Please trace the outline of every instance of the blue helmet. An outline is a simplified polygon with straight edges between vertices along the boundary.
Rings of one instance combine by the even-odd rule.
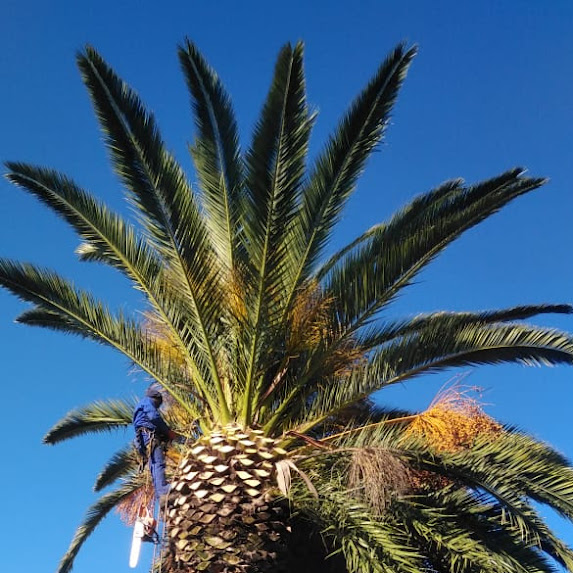
[[[161,392],[157,389],[155,385],[152,385],[147,388],[146,392],[146,396],[150,397],[153,401],[157,402],[159,406],[162,403],[163,399]]]

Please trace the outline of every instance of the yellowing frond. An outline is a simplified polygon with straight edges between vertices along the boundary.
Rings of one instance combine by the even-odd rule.
[[[287,347],[294,352],[315,347],[325,339],[331,326],[331,314],[333,298],[324,296],[317,281],[313,280],[298,292],[289,313],[289,323]]]
[[[194,424],[197,420],[190,417],[189,412],[178,403],[168,398],[167,397],[168,408],[166,414],[166,420],[170,426],[178,431],[189,434],[194,430]]]
[[[336,337],[333,320],[333,308],[334,298],[330,296],[325,296],[317,280],[313,280],[298,292],[289,314],[289,326],[285,354],[293,356],[305,351],[313,349]],[[343,343],[339,343],[336,348],[329,351],[329,357],[324,366],[323,371],[329,374],[342,376],[352,371],[356,366],[358,361],[364,359],[364,353],[355,343],[352,339],[348,339]]]
[[[186,370],[187,364],[187,356],[179,343],[175,341],[173,331],[166,326],[163,320],[152,312],[145,312],[145,326],[146,332],[150,341],[155,347],[158,352],[164,359],[168,363]]]
[[[245,300],[244,287],[241,279],[239,273],[236,271],[230,274],[224,285],[224,291],[227,297],[227,308],[231,316],[240,322],[245,322],[247,315],[247,310],[245,304]]]

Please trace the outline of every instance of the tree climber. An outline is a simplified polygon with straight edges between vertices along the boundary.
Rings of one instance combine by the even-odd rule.
[[[163,401],[162,394],[152,385],[146,390],[146,395],[139,403],[134,411],[133,420],[136,436],[135,443],[138,451],[146,462],[148,460],[156,496],[159,499],[170,491],[165,474],[165,445],[178,436],[166,423],[160,414],[159,409]]]

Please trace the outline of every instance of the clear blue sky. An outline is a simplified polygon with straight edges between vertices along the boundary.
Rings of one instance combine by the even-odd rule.
[[[114,207],[125,208],[118,185],[112,175],[90,105],[75,66],[75,52],[88,43],[94,45],[154,110],[169,144],[186,167],[190,165],[184,149],[192,134],[191,115],[174,48],[189,35],[219,72],[232,95],[244,135],[249,134],[267,88],[277,50],[285,41],[305,41],[309,99],[321,113],[313,141],[316,149],[385,54],[400,40],[418,44],[421,49],[407,80],[384,145],[370,163],[335,238],[341,245],[369,226],[384,219],[414,196],[453,176],[475,181],[522,164],[533,174],[551,177],[548,186],[508,207],[450,248],[395,305],[396,316],[438,309],[474,310],[528,303],[573,301],[573,181],[573,3],[568,0],[537,1],[531,0],[464,2],[394,1],[205,1],[139,2],[127,0],[29,2],[3,0],[0,23],[0,158],[44,164],[67,172]],[[71,408],[99,398],[141,394],[146,384],[121,357],[92,343],[14,324],[13,319],[25,306],[0,291],[0,324],[4,429],[1,481],[2,509],[3,571],[53,571],[88,505],[96,498],[90,490],[99,468],[130,435],[89,438],[51,448],[40,444],[43,433]],[[66,225],[24,193],[0,181],[0,254],[52,267],[116,305],[134,309],[137,300],[111,270],[77,263],[73,253],[78,241]],[[573,458],[571,425],[573,369],[509,366],[475,369],[468,380],[486,389],[487,411],[501,420],[518,424]],[[99,573],[104,567],[119,573],[126,571],[131,532],[112,514],[86,545],[75,566],[78,573]],[[423,409],[449,374],[418,380],[381,396],[389,405]],[[543,323],[573,331],[573,317],[547,317]],[[573,528],[549,517],[564,539],[573,545]],[[138,570],[146,571],[150,561],[147,553]]]

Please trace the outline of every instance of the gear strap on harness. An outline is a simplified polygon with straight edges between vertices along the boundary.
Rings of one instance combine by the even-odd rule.
[[[139,466],[138,468],[139,472],[143,472],[155,447],[162,447],[165,453],[167,446],[167,442],[158,438],[155,433],[155,431],[144,427],[138,427],[136,430],[135,448],[139,456]]]

